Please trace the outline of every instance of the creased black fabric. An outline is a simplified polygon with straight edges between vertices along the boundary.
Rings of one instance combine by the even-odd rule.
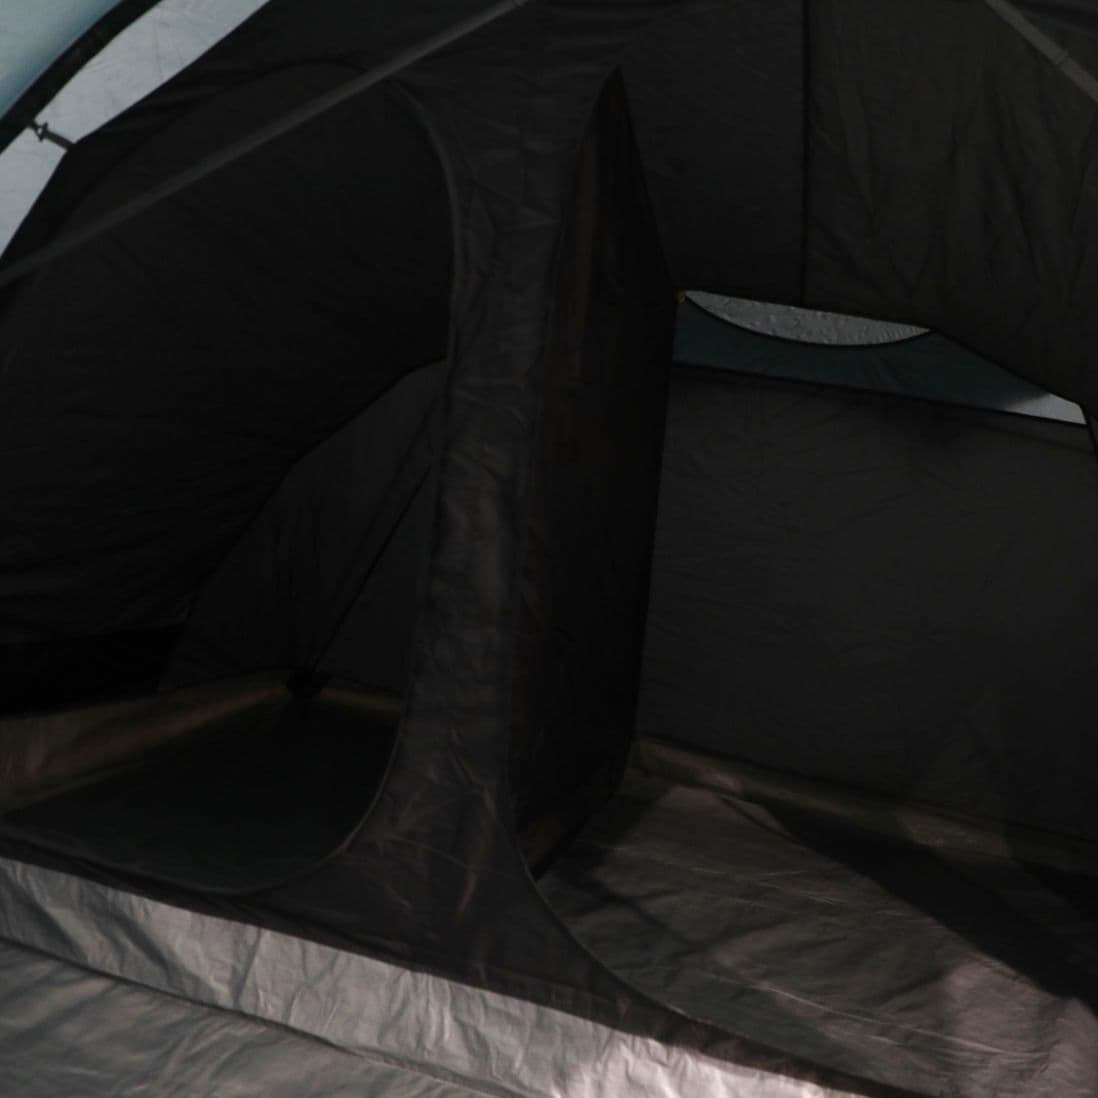
[[[611,83],[599,109],[594,104],[633,21],[644,12],[539,6],[479,34],[463,55],[425,63],[407,83],[435,124],[455,174],[458,247],[455,330],[430,573],[412,664],[405,718],[386,786],[352,844],[310,877],[262,899],[266,911],[371,950],[706,1053],[803,1078],[833,1081],[858,1093],[895,1093],[885,1086],[833,1074],[678,1016],[638,994],[583,952],[543,903],[522,863],[506,782],[513,725],[512,688],[532,672],[517,665],[516,634],[525,614],[538,631],[597,619],[603,608],[583,608],[571,592],[544,622],[535,620],[538,605],[552,589],[526,590],[528,578],[547,583],[540,564],[527,571],[526,525],[535,513],[536,432],[552,419],[542,419],[549,349],[581,315],[593,321],[583,340],[606,341],[607,361],[590,363],[593,375],[591,418],[581,420],[578,442],[590,439],[593,483],[585,489],[563,469],[558,498],[610,503],[592,433],[609,413],[597,377],[635,346],[620,327],[638,318],[616,283],[657,287],[660,281],[623,264],[651,254],[655,244],[636,240],[617,253],[614,234],[605,235],[605,262],[624,266],[607,284],[582,259],[611,224],[646,232],[621,167],[630,160],[618,87]],[[555,584],[601,576],[608,611],[619,605],[631,616],[641,608],[635,581],[646,572],[647,538],[613,567],[623,547],[610,545],[595,529],[584,560],[570,539],[553,564]],[[627,651],[615,661],[614,728],[594,753],[548,722],[542,727],[561,743],[516,742],[518,777],[528,772],[523,756],[575,767],[574,789],[591,777],[600,792],[591,756],[615,759],[632,668]],[[546,634],[531,650],[553,658],[538,689],[557,722],[595,686],[587,667],[576,684],[563,684],[555,669],[573,645],[577,654],[600,643],[598,636],[580,644]],[[574,232],[578,278],[562,278],[563,242]],[[645,397],[641,408],[629,414],[647,418],[662,380],[634,381]],[[654,457],[651,441],[640,440],[638,467],[618,468],[621,477],[643,470]],[[637,519],[651,506],[651,486],[641,481],[636,496]],[[590,117],[597,156],[579,156]],[[589,368],[584,356],[565,355],[557,369]],[[580,165],[615,167],[586,177]],[[521,706],[539,698],[520,687]],[[613,428],[630,438],[629,421]],[[622,628],[606,621],[607,638]]]
[[[804,135],[804,0],[772,0],[768,3],[714,3],[704,0],[680,5],[673,15],[653,23],[635,38],[622,64],[639,143],[667,258],[676,287],[748,293],[765,299],[794,300],[800,295]]]
[[[915,323],[938,330],[1057,394],[1091,407],[1098,401],[1092,350],[1098,342],[1098,312],[1093,308],[1098,271],[1098,104],[986,5],[935,0],[878,5],[866,0],[823,0],[810,6],[809,211],[805,304]],[[1077,34],[1069,43],[1072,57],[1091,72],[1098,72],[1098,41]]]
[[[449,210],[444,174],[426,135],[401,97],[383,90],[337,110],[40,273],[23,286],[0,321],[0,489],[6,520],[0,539],[0,640],[19,641],[179,624],[195,593],[294,463],[409,371],[445,356],[450,286]],[[58,229],[96,208],[109,207],[215,142],[224,125],[245,129],[344,77],[342,68],[316,66],[275,71],[214,97],[158,133],[115,170]],[[393,172],[377,162],[378,147],[401,166]]]
[[[678,368],[673,379],[638,727],[772,767],[984,815],[1097,839],[1098,745],[1092,733],[1092,685],[1098,675],[1098,581],[1092,559],[1098,532],[1098,473],[1086,428],[713,370]]]

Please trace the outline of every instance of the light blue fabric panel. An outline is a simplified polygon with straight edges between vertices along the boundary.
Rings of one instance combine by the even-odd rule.
[[[0,115],[4,114],[49,66],[60,55],[101,18],[120,4],[121,0],[3,0],[0,10]]]

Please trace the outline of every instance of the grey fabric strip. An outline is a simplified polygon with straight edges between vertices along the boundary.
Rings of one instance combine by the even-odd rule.
[[[1025,38],[1070,80],[1091,99],[1098,103],[1098,78],[1074,60],[1068,51],[1043,32],[1012,4],[1004,0],[985,0],[986,5]]]
[[[199,1095],[299,1098],[306,1094],[337,1098],[475,1098],[498,1093],[457,1084],[353,1054],[301,1034],[103,976],[14,945],[0,942],[0,1094],[30,1098],[150,1098],[194,1098]]]
[[[610,1029],[565,1013],[257,927],[190,912],[69,875],[8,859],[0,859],[0,936],[109,975],[310,1034],[346,1050],[494,1094],[572,1098],[688,1098],[838,1098],[840,1091],[715,1060]]]

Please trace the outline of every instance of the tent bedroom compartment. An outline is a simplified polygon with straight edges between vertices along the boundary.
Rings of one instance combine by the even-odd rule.
[[[76,1071],[90,1098],[114,1091],[110,1063],[75,1044],[50,1073],[18,1074],[50,1026],[49,987],[79,986],[150,1018],[143,1036],[117,1034],[118,1056],[156,1059],[186,1011],[209,1033],[216,1007],[245,1051],[216,1067],[225,1093],[276,1071],[258,1050],[323,1040],[340,1080],[374,1064],[380,1094],[1089,1096],[1098,1092],[1098,744],[1090,729],[1098,667],[1098,465],[1083,409],[1095,406],[1098,103],[1084,77],[1098,70],[1098,22],[1083,6],[940,0],[879,6],[861,0],[360,5],[342,0],[270,0],[193,63],[65,151],[0,264],[0,920],[9,991],[0,990],[0,1077],[34,1098]],[[680,288],[923,326],[859,348],[791,341],[713,315]],[[118,5],[5,104],[5,141],[42,117],[65,133],[51,97],[132,19],[163,4]],[[38,1026],[7,1020],[37,978],[43,989]],[[102,976],[144,986],[106,995]]]

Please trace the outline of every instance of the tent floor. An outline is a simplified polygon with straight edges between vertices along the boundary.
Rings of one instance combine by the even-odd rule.
[[[306,1034],[107,977],[0,940],[0,1094],[30,1098],[127,1098],[191,1098],[195,1095],[262,1095],[266,1098],[295,1098],[318,1093],[331,1098],[361,1098],[365,1095],[399,1098],[477,1098],[484,1090],[426,1076],[412,1064],[364,1058]]]
[[[273,713],[257,710],[210,735],[200,728],[122,770],[3,814],[0,824],[3,833],[113,869],[206,891],[242,893],[273,886],[309,869],[345,842],[368,809],[391,753],[395,729],[391,715],[371,713],[367,707],[328,702],[323,697],[289,701]]]
[[[1092,848],[1075,842],[1054,871],[1012,851],[1002,837],[974,832],[963,822],[924,813],[921,823],[904,809],[845,807],[841,790],[805,792],[803,781],[784,791],[773,780],[761,791],[737,781],[707,782],[705,761],[694,776],[634,764],[619,795],[599,814],[541,880],[542,894],[582,943],[632,985],[685,1013],[803,1057],[930,1096],[1094,1096],[1098,1069],[1098,862],[1085,863]]]

